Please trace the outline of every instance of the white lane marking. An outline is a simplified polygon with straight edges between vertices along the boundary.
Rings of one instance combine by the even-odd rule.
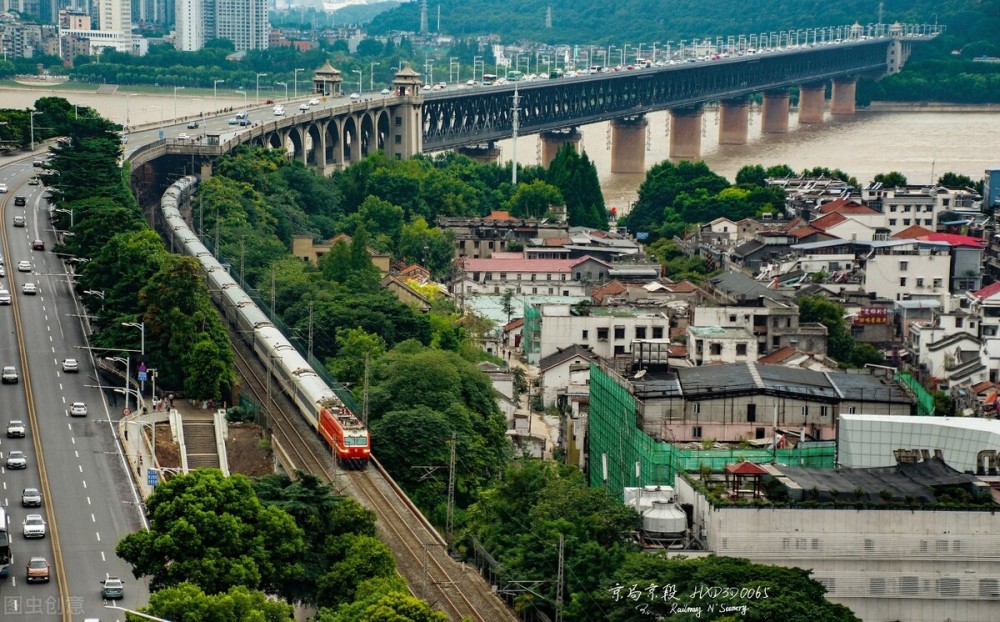
[[[91,505],[91,499],[88,495],[86,498],[88,505]]]
[[[66,400],[65,396],[62,396],[62,401],[65,405],[66,402]]]
[[[51,332],[51,326],[47,325],[46,327],[49,332]]]
[[[92,522],[96,523],[96,518],[94,514],[93,513],[91,514]]]
[[[79,472],[81,473],[83,472],[82,465],[78,465]]]
[[[63,390],[63,386],[62,383],[59,383],[59,388],[61,392]]]
[[[97,539],[100,543],[101,539],[100,534],[99,532],[95,532],[96,534]]]
[[[74,453],[76,458],[79,458],[79,452],[75,450]]]
[[[54,337],[51,335],[49,336],[50,342],[53,342],[54,341]]]
[[[101,553],[102,562],[106,562],[106,559],[105,554],[102,550]]]
[[[88,488],[87,487],[87,484],[85,480],[82,480],[82,484],[84,489]]]
[[[75,437],[71,437],[71,440],[72,444],[75,444],[76,440],[75,442]]]

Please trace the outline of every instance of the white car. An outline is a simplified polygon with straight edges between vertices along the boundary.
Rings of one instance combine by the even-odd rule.
[[[6,434],[8,438],[25,438],[25,427],[23,421],[19,420],[11,420],[8,424]]]
[[[0,375],[0,381],[4,384],[17,384],[19,381],[18,373],[15,366],[4,366]]]
[[[315,98],[308,100],[308,104],[311,106],[317,106],[321,103],[319,99]]]
[[[0,305],[12,305],[12,297],[10,291],[5,289],[0,289]]]
[[[73,402],[70,407],[70,416],[86,416],[88,411],[86,404],[82,402]]]
[[[41,515],[39,514],[28,514],[23,523],[23,536],[26,538],[44,538],[46,534],[46,524]]]
[[[79,365],[78,361],[74,358],[67,358],[63,360],[62,368],[64,373],[77,373],[79,370]]]
[[[361,95],[358,93],[352,93],[349,98],[353,102],[359,101],[361,99]]]
[[[27,460],[23,451],[14,451],[9,451],[7,455],[6,466],[9,469],[27,469]]]
[[[6,193],[8,192],[8,188],[7,184],[3,183],[0,183],[0,193]]]
[[[30,272],[32,268],[30,261],[26,260],[21,260],[18,264],[18,271],[23,272]]]
[[[183,132],[178,134],[178,140],[184,141],[189,140],[190,136],[186,133]]]
[[[308,111],[310,107],[308,103],[304,103],[299,106],[299,111],[304,112]]]
[[[22,285],[22,293],[26,295],[33,295],[37,294],[37,286],[33,283],[27,282]]]

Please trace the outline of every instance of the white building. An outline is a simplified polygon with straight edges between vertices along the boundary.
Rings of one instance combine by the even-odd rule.
[[[575,344],[541,359],[539,365],[542,402],[544,407],[555,406],[568,409],[572,401],[589,397],[589,374],[590,362],[595,355],[586,347]]]
[[[236,51],[267,49],[269,45],[270,25],[267,11],[268,5],[267,0],[177,0],[175,10],[176,33],[175,46],[178,50],[191,51],[200,50],[208,39],[226,39],[233,42]]]
[[[921,377],[932,379],[938,387],[943,390],[955,385],[975,384],[989,378],[989,371],[984,363],[979,335],[979,319],[958,308],[954,312],[935,314],[932,322],[911,324],[909,332],[909,347],[915,356]]]
[[[879,183],[873,183],[862,190],[862,198],[866,204],[884,214],[886,227],[894,234],[912,225],[919,225],[935,231],[939,223],[939,214],[952,211],[967,213],[971,211],[978,212],[981,201],[981,197],[966,190],[924,186],[886,187]]]
[[[705,550],[718,555],[744,558],[756,563],[808,569],[826,589],[825,598],[848,607],[863,621],[941,622],[945,621],[986,622],[996,620],[1000,586],[1000,517],[990,504],[977,509],[952,509],[947,506],[900,499],[920,495],[938,485],[960,486],[988,495],[988,485],[933,459],[915,464],[901,464],[889,472],[865,470],[853,479],[847,470],[792,469],[774,465],[763,465],[773,478],[807,494],[839,486],[840,507],[810,508],[796,502],[777,504],[722,504],[711,502],[682,477],[675,478],[679,503],[693,505],[693,532],[702,540]],[[868,504],[859,508],[847,502],[857,497],[859,490]],[[883,495],[888,495],[898,507],[878,505]]]
[[[110,32],[127,34],[131,32],[132,28],[132,16],[131,12],[132,6],[131,0],[104,0],[98,4],[99,30],[103,32]]]
[[[482,294],[502,295],[509,291],[516,295],[586,296],[590,285],[608,280],[609,264],[589,257],[578,259],[529,259],[509,257],[479,258],[464,257],[460,260],[461,272],[454,286],[456,295],[468,296]]]
[[[546,357],[575,344],[589,348],[595,355],[609,359],[631,353],[633,344],[635,340],[667,341],[669,337],[670,320],[667,311],[650,311],[617,307],[592,307],[584,314],[577,313],[568,305],[549,304],[537,306],[526,311],[524,330],[525,352],[530,363],[535,364]]]
[[[951,273],[952,258],[949,244],[912,240],[890,240],[872,244],[872,255],[867,258],[863,286],[866,292],[875,293],[878,297],[897,301],[915,299],[944,301],[948,297]]]
[[[688,333],[687,350],[688,360],[695,365],[701,365],[717,363],[743,363],[756,360],[758,356],[756,337],[746,328],[738,327],[700,326],[690,326],[686,329]]]

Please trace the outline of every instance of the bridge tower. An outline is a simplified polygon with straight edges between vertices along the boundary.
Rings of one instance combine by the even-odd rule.
[[[746,145],[748,140],[749,103],[747,97],[741,97],[720,101],[719,132],[719,145]]]
[[[692,160],[700,157],[703,109],[701,105],[695,105],[686,107],[670,109],[669,157],[673,159],[683,159]]]
[[[611,121],[611,173],[645,173],[645,138],[648,125],[648,121],[645,115],[635,115],[617,118]]]
[[[799,90],[799,108],[798,120],[799,124],[822,124],[824,121],[825,105],[825,95],[826,87],[825,83],[812,83],[800,85]]]
[[[789,124],[789,93],[784,89],[779,90],[765,91],[763,95],[762,118],[762,133],[787,133]]]
[[[422,79],[420,74],[408,66],[404,66],[395,76],[392,83],[393,91],[400,99],[390,107],[391,138],[387,136],[385,148],[386,154],[397,159],[407,159],[422,152],[422,99],[420,95]]]
[[[560,150],[566,144],[571,144],[579,153],[579,146],[582,139],[582,134],[577,127],[574,127],[557,130],[545,131],[540,134],[542,146],[541,153],[541,160],[540,164],[544,167],[548,167]]]

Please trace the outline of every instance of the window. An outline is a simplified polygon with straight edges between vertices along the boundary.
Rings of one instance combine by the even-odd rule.
[[[507,276],[506,273],[503,273],[501,272],[499,277],[501,281],[503,281],[507,280]],[[491,244],[492,246],[492,243]]]
[[[599,341],[608,341],[609,328],[597,328],[597,336]]]
[[[821,406],[820,409],[820,416],[822,417],[826,417],[829,413],[829,407],[827,406]]]
[[[747,344],[736,344],[736,356],[747,356]]]
[[[492,273],[487,272],[487,273],[484,274],[484,281],[491,281],[492,279]]]
[[[402,139],[401,135],[397,134],[395,135],[394,136],[394,142],[397,144],[401,144],[402,140],[400,139]]]
[[[820,548],[820,542],[819,538],[812,538],[811,543],[811,549],[814,550],[819,550]]]
[[[536,274],[531,274],[531,276],[530,280],[532,281],[536,281]]]
[[[624,355],[625,353],[625,347],[622,345],[618,345],[614,346],[614,355],[617,356]]]
[[[874,541],[873,539],[864,539],[864,548],[865,552],[874,552],[875,548]]]
[[[899,264],[899,269],[902,273],[902,271],[907,271],[908,269],[908,261],[900,261]]]
[[[565,282],[566,280],[566,274],[561,274],[560,277],[560,281]]]
[[[550,287],[548,289],[548,293],[549,295],[553,295],[554,291],[554,288]]]
[[[576,272],[575,275],[575,279],[576,281],[580,281],[582,277],[580,272]]]
[[[696,439],[698,439],[702,438],[702,427],[700,426],[694,426],[692,429],[692,437]]]
[[[938,580],[938,590],[940,595],[946,597],[956,597],[960,595],[960,579],[952,577],[942,578]]]
[[[911,223],[911,219],[907,218],[903,219],[903,225],[905,226],[909,226]]]
[[[589,330],[584,329],[583,331],[582,329],[582,338],[583,340],[587,340],[589,336]]]
[[[614,326],[614,337],[617,341],[625,338],[625,326]]]
[[[856,414],[856,407],[854,406],[852,406],[848,408],[848,414]]]
[[[517,273],[516,278],[517,281],[519,281],[522,279],[522,275],[521,273]]]
[[[801,409],[801,416],[804,418],[808,417],[809,411],[809,410],[808,406],[802,406]]]
[[[780,336],[773,336],[772,339],[772,346],[775,347],[779,347],[780,345]]]
[[[756,404],[751,403],[747,404],[747,408],[746,419],[748,423],[756,423]]]
[[[721,356],[722,350],[722,345],[719,343],[710,343],[710,355],[717,356]]]
[[[915,576],[903,576],[898,579],[900,595],[916,595],[920,593],[919,584],[919,579]]]
[[[692,407],[693,411],[693,414],[697,414],[696,415],[701,413],[701,403],[699,402],[695,402]]]
[[[636,339],[645,339],[646,337],[647,327],[643,326],[637,326],[635,329],[635,335]]]
[[[884,595],[886,592],[886,582],[885,578],[877,577],[873,577],[869,579],[869,595]]]
[[[663,339],[663,327],[652,327],[652,339]]]
[[[532,290],[532,294],[537,294],[538,292],[537,287],[533,287]]]
[[[890,218],[888,222],[889,224],[889,226],[896,226],[897,224],[897,219],[893,218]]]
[[[550,274],[546,274],[546,279],[547,281],[551,281],[552,279],[552,275]]]
[[[933,281],[933,287],[936,288],[941,288],[943,285],[943,279],[941,278],[934,278]]]
[[[920,277],[919,277],[917,278],[916,279],[916,286],[919,287],[924,287],[924,278]]]
[[[956,328],[961,328],[963,327],[964,319],[960,317],[956,317],[955,322]]]
[[[755,429],[755,439],[764,439],[766,436],[766,429],[762,427],[758,427],[756,428]]]
[[[737,319],[737,316],[734,314],[730,314],[729,317],[729,322],[732,323],[736,323]]]
[[[899,279],[899,283],[901,287],[905,287],[907,284],[907,279],[906,277],[902,277]]]
[[[570,295],[569,290],[563,290],[562,296],[568,297]]]
[[[398,126],[402,126],[402,117],[400,116],[396,116],[395,119],[395,125]]]
[[[826,588],[827,593],[830,594],[835,593],[836,587],[835,579],[831,577],[832,578],[816,578],[815,580]]]
[[[979,597],[993,598],[1000,597],[1000,582],[996,579],[979,579]]]

